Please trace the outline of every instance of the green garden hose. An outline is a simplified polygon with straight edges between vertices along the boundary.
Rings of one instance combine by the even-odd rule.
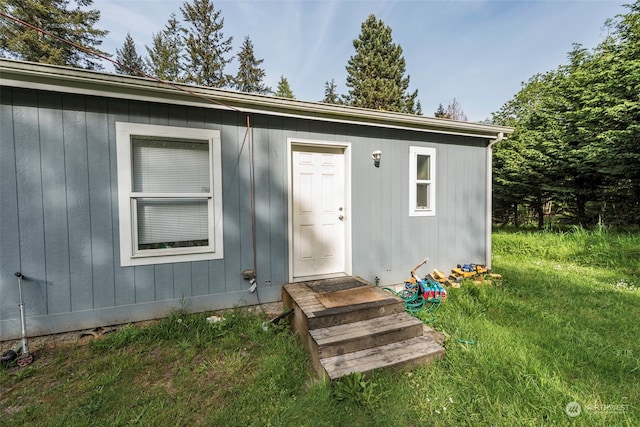
[[[405,307],[405,311],[414,314],[424,310],[428,313],[435,313],[440,307],[442,300],[438,298],[436,299],[425,299],[422,294],[419,293],[416,288],[405,289],[399,292],[397,292],[390,288],[382,288],[388,291],[404,300]]]

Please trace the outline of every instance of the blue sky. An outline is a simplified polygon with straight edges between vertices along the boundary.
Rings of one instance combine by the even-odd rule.
[[[410,80],[410,90],[418,89],[424,115],[431,116],[441,102],[445,107],[455,97],[471,121],[479,121],[489,117],[516,94],[524,82],[537,73],[551,70],[566,62],[566,56],[576,42],[590,49],[598,45],[606,35],[605,20],[627,12],[622,5],[628,1],[604,0],[399,0],[389,1],[337,0],[214,0],[215,9],[222,12],[225,37],[233,36],[234,56],[247,35],[252,39],[256,56],[265,60],[262,65],[266,72],[265,83],[275,89],[281,74],[286,77],[297,99],[315,101],[323,99],[325,82],[335,78],[339,93],[345,93],[346,63],[355,52],[352,41],[359,36],[362,22],[372,13],[392,29],[393,42],[402,46]],[[139,54],[146,54],[145,46],[150,45],[152,35],[163,29],[172,12],[181,20],[181,0],[95,0],[92,7],[101,11],[101,18],[97,27],[110,31],[103,42],[102,49],[115,55],[115,49],[121,47],[128,31],[134,39]],[[226,71],[235,74],[237,63],[235,59]],[[113,72],[113,65],[107,64],[104,70]]]

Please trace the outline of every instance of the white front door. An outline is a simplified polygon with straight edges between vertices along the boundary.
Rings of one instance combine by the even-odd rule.
[[[291,203],[292,225],[291,259],[292,263],[292,280],[297,281],[313,278],[334,277],[348,274],[347,257],[347,229],[348,213],[346,209],[345,151],[343,147],[292,146],[292,198]]]

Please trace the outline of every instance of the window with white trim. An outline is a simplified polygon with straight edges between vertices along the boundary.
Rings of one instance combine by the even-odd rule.
[[[436,148],[410,146],[409,185],[410,185],[409,202],[409,216],[431,216],[435,215],[435,203],[436,189],[435,184],[436,172],[435,168]]]
[[[200,129],[116,122],[116,135],[121,266],[131,266],[217,259],[223,258],[221,162],[220,132],[216,130]]]

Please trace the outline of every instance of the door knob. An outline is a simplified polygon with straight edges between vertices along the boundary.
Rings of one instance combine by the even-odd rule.
[[[340,218],[338,219],[342,221],[344,218],[343,214],[342,216],[341,214],[338,218]]]

